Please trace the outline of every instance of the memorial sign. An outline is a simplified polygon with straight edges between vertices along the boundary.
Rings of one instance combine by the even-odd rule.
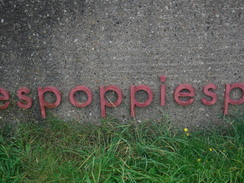
[[[174,124],[185,126],[203,127],[208,124],[221,123],[221,116],[230,114],[237,108],[244,113],[244,102],[243,19],[244,6],[242,1],[229,0],[224,2],[214,1],[148,1],[144,0],[136,1],[74,0],[70,1],[26,0],[2,0],[0,5],[0,117],[2,122],[15,122],[28,119],[40,120],[47,117],[50,112],[65,120],[77,120],[81,122],[97,122],[103,117],[112,116],[122,121],[133,120],[139,121],[151,119],[158,120],[167,115]]]
[[[145,85],[141,85],[135,86],[133,84],[130,88],[130,116],[135,118],[136,114],[136,107],[144,107],[149,106],[153,99],[153,91],[149,86]],[[106,107],[114,108],[121,104],[123,98],[123,94],[122,90],[118,87],[113,85],[107,86],[100,86],[100,101],[101,117],[106,117]],[[38,92],[39,102],[41,113],[42,118],[46,118],[46,108],[55,108],[59,106],[61,102],[61,92],[55,87],[49,86],[43,88],[38,86]],[[224,98],[224,115],[228,115],[229,104],[235,105],[239,105],[244,103],[244,84],[238,83],[232,84],[226,84]],[[85,107],[91,104],[93,95],[91,90],[85,86],[77,86],[71,90],[69,94],[69,100],[73,106],[80,108]],[[174,98],[175,102],[181,105],[185,106],[190,105],[194,102],[195,90],[192,85],[188,84],[179,84],[174,90]],[[204,105],[209,106],[214,105],[217,101],[217,94],[213,90],[217,89],[216,85],[211,83],[204,86],[203,89],[203,93],[212,99],[201,98],[201,101]],[[30,89],[25,87],[21,87],[17,92],[19,100],[17,104],[19,108],[28,109],[32,106],[32,99],[26,95],[30,93]],[[0,110],[6,109],[9,107],[10,101],[9,103],[10,97],[8,92],[5,88],[0,88],[0,101],[7,101],[2,105],[0,106]],[[166,104],[166,89],[165,85],[160,85],[160,105],[163,106]],[[73,95],[77,92],[84,92],[87,96],[87,100],[84,102],[78,102]],[[242,94],[241,98],[236,100],[231,98],[230,95],[231,91],[235,89],[240,89]],[[146,101],[142,102],[137,101],[136,94],[139,91],[143,91],[147,93],[147,97]],[[110,91],[116,92],[117,97],[116,101],[107,101],[105,94]],[[54,94],[56,99],[55,102],[50,103],[46,101],[44,96],[46,92],[50,92]],[[167,79],[164,75],[159,78],[163,82]]]

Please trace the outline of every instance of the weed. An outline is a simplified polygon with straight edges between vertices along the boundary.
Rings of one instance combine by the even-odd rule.
[[[242,182],[243,178],[243,131],[244,116],[239,114],[233,118],[229,118],[228,121],[231,127],[224,133],[220,131],[202,132],[191,131],[187,129],[173,129],[168,125],[167,121],[154,122],[154,121],[120,123],[115,119],[111,118],[103,119],[99,125],[93,125],[86,123],[80,124],[72,122],[68,123],[54,118],[45,120],[45,123],[30,123],[20,124],[15,130],[10,127],[2,128],[0,138],[0,177],[3,182],[85,182],[89,183],[140,182],[146,183],[177,182]]]

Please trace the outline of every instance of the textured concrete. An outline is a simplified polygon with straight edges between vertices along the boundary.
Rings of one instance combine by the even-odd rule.
[[[244,0],[228,0],[224,1],[216,0],[180,0],[175,1],[169,0],[142,0],[138,1],[128,0],[89,0],[85,1],[79,0],[64,0],[60,1],[42,0],[0,0],[0,86],[11,92],[11,105],[6,111],[0,111],[1,120],[5,121],[34,118],[38,119],[40,115],[37,93],[37,87],[51,85],[60,89],[63,95],[62,104],[56,109],[47,110],[65,119],[76,119],[80,121],[96,121],[100,118],[99,95],[99,86],[112,84],[118,86],[123,90],[124,96],[123,103],[115,109],[108,109],[108,114],[120,119],[129,120],[129,85],[147,84],[153,89],[155,96],[152,104],[145,108],[136,108],[137,115],[136,120],[152,119],[153,118],[160,119],[163,114],[167,114],[173,122],[183,126],[203,127],[210,122],[217,122],[223,113],[224,100],[224,87],[226,83],[244,82],[243,38],[244,34]],[[68,96],[70,89],[78,85],[85,85],[93,91],[94,97],[92,104],[88,107],[81,109],[73,107],[68,100]],[[180,83],[190,83],[196,90],[195,102],[189,106],[180,106],[173,101],[173,90]],[[27,111],[18,109],[16,105],[16,92],[20,86],[29,87],[32,91],[31,95],[34,101],[33,107]],[[219,99],[215,106],[206,107],[199,101],[204,95],[201,87],[209,83],[214,83],[219,87],[216,91]],[[166,105],[162,107],[159,100],[160,75],[167,75],[167,98]],[[143,99],[147,96],[142,93],[137,97]],[[234,91],[233,95],[240,96],[240,91]],[[244,112],[243,103],[240,107]]]

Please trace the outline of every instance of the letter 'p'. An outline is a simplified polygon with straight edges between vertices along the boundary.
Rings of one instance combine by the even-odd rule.
[[[244,84],[239,83],[235,83],[233,84],[226,84],[225,93],[225,98],[224,111],[224,115],[228,115],[228,110],[229,104],[235,105],[239,105],[243,103],[244,103]],[[230,94],[233,89],[235,89],[236,88],[240,88],[242,91],[242,97],[240,99],[236,100],[234,100],[230,98]]]
[[[145,85],[140,85],[136,86],[132,86],[130,87],[131,89],[130,94],[131,92],[131,107],[130,105],[131,111],[131,117],[135,117],[135,107],[137,106],[141,107],[145,107],[149,105],[152,102],[153,98],[153,92],[151,88],[149,86]],[[148,95],[148,97],[146,101],[144,102],[138,102],[136,99],[136,92],[139,91],[145,91]]]
[[[101,113],[102,117],[106,117],[106,106],[109,107],[115,107],[121,104],[122,100],[123,94],[120,88],[117,87],[113,85],[109,85],[111,86],[101,86],[100,89],[100,97]],[[105,98],[105,93],[109,91],[114,91],[117,95],[118,97],[116,101],[115,102],[107,101]]]
[[[58,106],[61,102],[61,95],[60,91],[57,88],[50,86],[43,88],[42,87],[38,87],[38,93],[39,101],[41,112],[42,117],[45,118],[46,118],[46,112],[45,108],[54,108]],[[56,97],[56,101],[54,103],[50,103],[46,101],[45,100],[44,96],[46,92],[50,92],[54,93]]]

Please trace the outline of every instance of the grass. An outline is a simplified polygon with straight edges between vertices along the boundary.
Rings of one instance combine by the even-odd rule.
[[[148,183],[177,182],[175,183],[186,182],[192,183],[197,182],[241,183],[244,179],[243,143],[244,133],[244,115],[240,114],[225,120],[230,126],[227,130],[202,132],[198,131],[192,132],[187,129],[173,129],[165,125],[166,121],[156,122],[150,121],[139,123],[130,122],[122,124],[118,121],[114,119],[104,119],[101,124],[96,126],[87,124],[68,123],[54,118],[38,123],[24,123],[14,129],[8,125],[0,130],[0,176],[1,182],[29,182],[34,183],[47,182],[66,182],[70,183],[74,182],[91,183],[133,183],[137,182]]]

